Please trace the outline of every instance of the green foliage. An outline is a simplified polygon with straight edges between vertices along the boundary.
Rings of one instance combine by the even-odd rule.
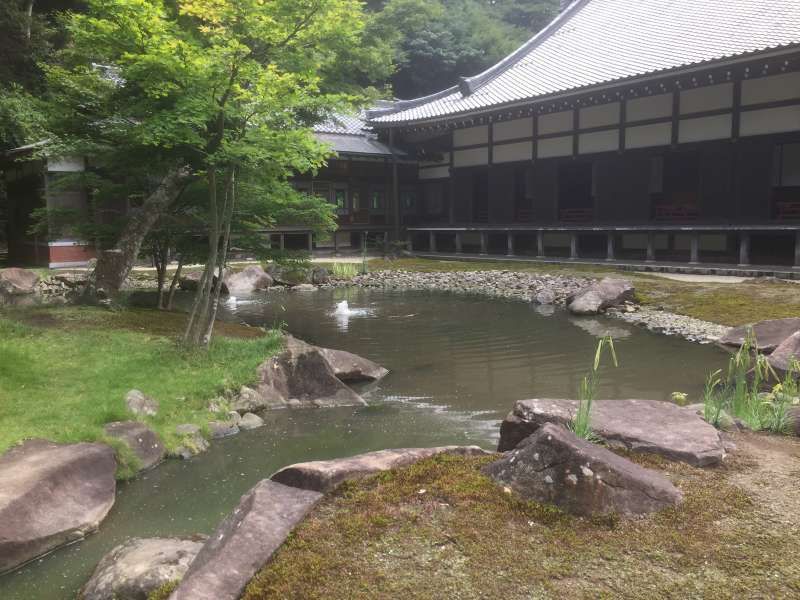
[[[147,600],[167,600],[174,590],[178,587],[179,581],[166,582],[168,583],[163,584],[148,594]]]
[[[724,378],[721,370],[716,371],[708,376],[703,394],[704,418],[717,427],[722,427],[725,414],[739,419],[753,430],[764,430],[776,433],[786,433],[791,425],[789,410],[796,402],[800,389],[798,378],[800,374],[800,363],[794,358],[783,380],[779,382],[768,392],[764,391],[770,381],[777,381],[778,377],[765,356],[756,351],[757,343],[751,329],[742,345],[731,358]]]
[[[612,337],[608,335],[599,340],[591,370],[582,380],[579,387],[578,398],[579,406],[577,412],[569,426],[570,430],[578,437],[588,440],[593,441],[597,438],[591,428],[591,410],[593,402],[596,398],[599,381],[599,369],[604,351],[607,348],[612,360],[614,367],[619,366]]]
[[[341,263],[337,262],[332,264],[330,268],[331,275],[334,279],[347,280],[351,279],[360,273],[358,267],[355,263]]]

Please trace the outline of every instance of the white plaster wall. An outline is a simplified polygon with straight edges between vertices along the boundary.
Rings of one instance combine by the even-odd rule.
[[[680,113],[684,114],[728,108],[732,107],[733,103],[733,83],[726,83],[717,85],[681,91],[680,96]]]
[[[426,168],[420,168],[418,172],[419,173],[418,177],[422,180],[436,179],[445,178],[449,178],[450,174],[449,166],[438,166],[440,167]]]
[[[641,98],[635,98],[627,101],[626,108],[626,121],[628,122],[672,116],[672,94],[661,94],[659,95]]]
[[[488,147],[479,148],[464,150],[456,150],[454,153],[454,167],[461,167],[481,165],[488,165]]]
[[[595,132],[579,135],[579,154],[586,154],[599,152],[614,151],[619,149],[619,129],[614,130]]]
[[[800,98],[800,71],[778,75],[747,80],[742,83],[742,104],[745,105],[790,99],[795,98]]]
[[[494,123],[493,128],[493,137],[494,141],[500,141],[528,137],[532,137],[533,133],[533,117],[508,121]]]
[[[488,125],[481,126],[464,129],[459,129],[454,131],[454,146],[458,147],[479,144],[487,144],[489,129]]]
[[[709,140],[726,139],[731,138],[732,130],[732,114],[681,120],[679,126],[679,143],[685,143]]]
[[[671,123],[660,123],[656,124],[626,128],[626,149],[630,149],[648,147],[669,145],[671,142]]]
[[[58,157],[48,158],[47,163],[47,170],[50,172],[81,172],[85,170],[85,160],[81,157],[67,156],[69,157]]]
[[[542,139],[538,141],[537,158],[546,158],[572,155],[572,148],[573,140],[572,136],[565,136],[556,138]]]
[[[530,161],[532,158],[533,146],[533,142],[522,142],[518,143],[495,145],[493,148],[493,162],[498,163],[520,161]]]
[[[616,102],[608,104],[594,106],[580,109],[579,124],[581,129],[618,124],[620,121],[620,102]]]
[[[571,131],[573,128],[573,123],[574,115],[572,110],[548,114],[540,115],[538,123],[538,134],[543,135],[565,131]]]
[[[800,105],[793,106],[742,112],[740,126],[740,136],[749,136],[792,131],[800,130]]]

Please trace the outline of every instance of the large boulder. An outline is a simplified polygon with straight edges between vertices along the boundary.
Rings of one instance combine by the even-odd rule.
[[[629,516],[645,514],[671,507],[681,503],[682,495],[667,478],[656,472],[644,468],[602,447],[579,438],[562,426],[552,423],[546,423],[503,458],[486,466],[484,470],[489,476],[527,499],[554,504],[571,513],[583,516],[614,514]]]
[[[118,439],[128,446],[139,460],[141,470],[147,470],[159,464],[166,455],[166,450],[162,441],[158,435],[143,423],[136,421],[111,422],[104,426],[104,431],[109,437]]]
[[[776,372],[779,376],[784,377],[792,367],[796,367],[800,360],[800,331],[792,334],[777,346],[767,359],[770,365]],[[795,368],[794,375],[800,375]]]
[[[570,312],[579,315],[593,315],[601,313],[607,309],[621,304],[626,301],[633,301],[635,296],[635,289],[631,282],[625,279],[605,278],[600,281],[585,288],[567,298],[567,307]]]
[[[441,454],[453,454],[466,456],[485,455],[491,454],[476,446],[445,446],[447,447],[391,449],[362,454],[346,458],[322,461],[314,461],[296,464],[285,467],[272,476],[272,480],[289,486],[326,493],[334,489],[345,481],[362,478],[383,471],[404,467],[426,458]]]
[[[321,349],[287,335],[285,351],[269,359],[257,368],[257,384],[242,388],[238,396],[232,403],[231,408],[240,412],[256,412],[260,410],[290,407],[295,408],[329,407],[340,406],[366,406],[364,399],[338,379]]]
[[[11,268],[0,269],[0,293],[4,293],[10,295],[22,295],[35,293],[37,285],[39,281],[39,276],[32,271],[26,269],[13,267]]]
[[[800,317],[769,320],[733,328],[719,340],[720,344],[737,348],[741,346],[751,331],[755,337],[758,350],[764,353],[770,353],[796,332],[800,331]]]
[[[195,291],[198,289],[202,276],[202,272],[190,272],[179,279],[178,286],[180,290],[187,291]],[[222,287],[220,291],[221,295],[228,295],[229,291],[226,283],[223,277]],[[212,283],[215,290],[219,279],[214,274]]]
[[[725,454],[720,434],[714,427],[692,412],[671,403],[648,400],[597,400],[593,403],[590,418],[590,426],[594,433],[612,447],[618,447],[634,452],[656,454],[672,460],[681,461],[696,466],[718,465],[723,459]],[[579,404],[576,400],[552,399],[531,399],[517,402],[513,410],[502,423],[499,451],[511,450],[546,423],[550,422],[565,426],[571,422],[577,412]]]
[[[224,282],[229,292],[234,294],[241,293],[250,293],[256,291],[268,289],[273,283],[272,277],[264,271],[262,267],[258,265],[250,265],[241,271],[226,274],[224,278]]]
[[[355,382],[376,381],[381,379],[387,375],[389,371],[380,365],[372,361],[346,351],[323,348],[320,348],[321,353],[332,369],[338,379],[344,382]]]
[[[116,464],[113,449],[104,444],[88,443],[61,445],[44,440],[30,440],[10,450],[0,458],[0,573],[12,569],[56,548],[79,540],[97,529],[115,502]]]
[[[260,568],[264,566],[294,528],[322,497],[321,493],[289,487],[269,480],[263,480],[243,496],[239,504],[230,515],[223,520],[196,557],[177,589],[170,595],[170,600],[235,600],[239,598],[248,583]]]
[[[324,285],[330,283],[331,278],[329,271],[324,267],[319,266],[312,268],[310,275],[310,282],[315,285]]]
[[[307,284],[311,283],[311,274],[310,270],[300,266],[290,265],[281,265],[274,263],[270,263],[267,267],[266,271],[273,279],[275,283],[288,286],[297,286],[303,284]]]
[[[100,561],[89,580],[83,587],[78,596],[79,600],[146,600],[149,594],[163,585],[183,578],[191,563],[206,541],[207,536],[197,536],[190,538],[171,538],[131,539],[113,549]]]

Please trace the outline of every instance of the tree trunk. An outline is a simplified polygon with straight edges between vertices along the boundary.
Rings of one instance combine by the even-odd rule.
[[[31,38],[32,27],[33,13],[33,8],[36,0],[28,0],[26,12],[27,12],[26,35],[26,39],[30,40]]]
[[[188,166],[170,171],[162,180],[156,190],[149,195],[141,207],[132,211],[115,248],[100,253],[95,270],[95,288],[98,295],[113,295],[117,293],[133,267],[140,252],[143,241],[158,218],[180,195],[192,176]]]
[[[166,306],[166,310],[171,311],[173,308],[174,299],[177,288],[180,278],[184,261],[184,256],[182,253],[179,257],[177,268],[171,282],[168,294]]]
[[[209,347],[213,331],[214,325],[219,305],[219,299],[223,282],[224,271],[226,263],[230,240],[230,235],[235,199],[235,170],[231,170],[228,175],[226,183],[226,187],[225,202],[222,213],[223,217],[222,222],[224,229],[223,239],[220,258],[218,262],[218,283],[216,288],[212,306],[203,340],[203,346]]]

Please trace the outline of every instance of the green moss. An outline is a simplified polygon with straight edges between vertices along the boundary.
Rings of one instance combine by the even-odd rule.
[[[638,462],[663,471],[682,489],[685,499],[681,506],[643,519],[580,519],[504,491],[481,474],[480,467],[492,459],[442,456],[342,487],[299,527],[267,566],[250,582],[244,600],[276,598],[403,598],[408,600],[438,598],[683,598],[687,597],[726,598],[736,594],[787,597],[799,592],[800,566],[795,558],[800,536],[797,530],[764,519],[748,496],[729,479],[746,465],[736,464],[717,470],[702,470],[649,457],[634,457]]]
[[[222,323],[209,351],[188,351],[178,346],[175,339],[182,330],[185,315],[144,310],[110,311],[87,307],[37,308],[0,311],[0,452],[25,438],[40,437],[60,442],[108,441],[103,432],[105,423],[134,418],[126,409],[124,398],[129,389],[138,389],[158,400],[160,407],[157,416],[142,419],[161,436],[169,450],[182,444],[174,430],[178,423],[195,423],[203,427],[212,416],[207,409],[208,401],[228,389],[234,389],[254,379],[256,366],[280,349],[281,339],[278,334]],[[122,444],[114,444],[120,460],[120,477],[130,475],[137,468],[132,455]]]
[[[167,600],[172,593],[177,587],[180,581],[174,581],[172,582],[168,582],[162,585],[147,596],[147,600]]]

